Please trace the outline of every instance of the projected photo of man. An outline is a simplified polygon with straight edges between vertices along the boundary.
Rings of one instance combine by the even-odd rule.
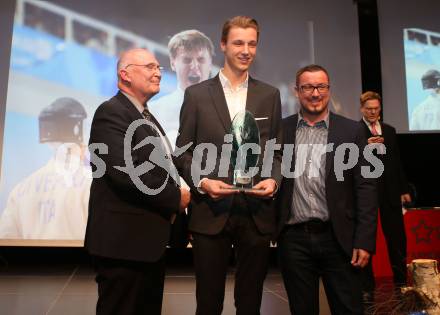
[[[433,69],[426,71],[421,79],[423,90],[429,90],[430,92],[426,99],[415,108],[412,114],[411,119],[410,126],[410,130],[440,130],[440,71]]]
[[[84,154],[86,147],[83,140],[83,122],[87,114],[82,104],[72,98],[64,97],[57,99],[47,107],[43,108],[38,117],[39,127],[39,142],[50,146],[53,151],[53,156],[44,166],[37,170],[17,184],[9,194],[5,208],[0,218],[0,238],[11,239],[46,239],[69,240],[83,240],[85,232],[91,177],[90,169],[86,166]],[[32,158],[31,151],[28,158]]]
[[[183,100],[184,92],[187,87],[205,80],[210,77],[212,65],[212,58],[214,54],[214,47],[212,41],[203,33],[197,30],[186,30],[173,35],[168,43],[168,47],[170,58],[170,65],[172,70],[176,73],[177,81],[177,86],[175,91],[158,99],[157,101],[151,102],[150,109],[153,114],[162,125],[173,146],[174,146],[179,126],[179,116],[180,110]]]

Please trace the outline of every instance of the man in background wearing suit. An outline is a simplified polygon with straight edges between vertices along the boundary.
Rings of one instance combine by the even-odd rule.
[[[89,206],[89,214],[85,240],[85,246],[94,259],[98,289],[97,314],[161,314],[164,277],[164,263],[162,257],[167,244],[170,232],[170,223],[176,215],[187,207],[190,197],[189,191],[179,187],[166,169],[150,163],[151,169],[136,175],[143,186],[134,183],[129,173],[132,169],[123,170],[127,157],[132,159],[134,169],[146,165],[156,149],[152,144],[143,145],[139,143],[150,136],[158,139],[162,145],[159,149],[164,158],[170,160],[170,149],[160,125],[148,111],[146,102],[159,91],[161,76],[160,67],[155,57],[145,49],[133,49],[123,53],[118,61],[117,70],[119,91],[116,96],[100,105],[95,113],[91,128],[90,144],[105,144],[108,152],[98,149],[96,153],[91,148],[92,166],[96,169],[104,161],[106,168],[105,174],[94,178],[91,186]],[[124,143],[124,139],[131,123],[147,119],[149,124],[142,124],[135,129],[131,141]],[[157,190],[154,194],[144,193],[145,186],[152,190]],[[124,145],[131,145],[128,156],[125,151]],[[139,144],[141,148],[134,149]]]
[[[393,279],[396,287],[401,287],[406,285],[406,258],[407,254],[406,245],[406,237],[402,209],[402,204],[411,202],[408,185],[401,165],[399,149],[396,136],[396,130],[391,126],[380,121],[381,105],[381,98],[379,94],[371,91],[367,91],[360,96],[360,110],[363,116],[361,121],[367,135],[368,143],[378,143],[385,145],[386,152],[377,155],[384,165],[384,171],[377,181],[378,190],[379,210],[382,228],[387,245],[388,253],[393,273]],[[372,295],[375,286],[373,270],[370,262],[365,271],[365,276],[363,288],[366,296],[366,300],[372,300]]]
[[[269,175],[257,174],[254,179],[256,191],[244,194],[232,189],[232,169],[229,158],[222,163],[221,155],[224,144],[228,145],[227,135],[231,133],[231,122],[235,115],[246,110],[252,112],[260,131],[260,147],[263,154],[268,139],[278,140],[281,134],[281,113],[280,94],[277,89],[249,76],[248,70],[255,57],[258,42],[259,28],[257,22],[250,17],[238,16],[227,21],[222,28],[221,47],[225,57],[224,67],[217,76],[186,89],[180,116],[179,134],[176,144],[176,148],[192,143],[188,150],[177,160],[177,166],[181,175],[191,188],[193,198],[189,207],[189,229],[192,233],[196,281],[197,315],[218,315],[222,313],[225,288],[225,283],[232,245],[234,246],[237,260],[234,295],[237,314],[259,314],[262,296],[263,283],[267,272],[271,238],[275,230],[275,214],[272,198],[280,182],[280,171],[281,157],[279,151],[275,150],[272,169]],[[196,146],[207,143],[217,151],[214,158],[208,159],[206,153],[202,158],[201,165],[215,165],[213,170],[202,176],[201,180],[192,176],[192,160],[197,157]],[[226,176],[219,175],[219,169],[226,164]],[[257,166],[261,169],[262,158]]]
[[[282,165],[290,170],[298,173],[288,177],[285,172],[278,198],[280,214],[279,225],[280,234],[278,242],[281,268],[292,314],[319,315],[319,277],[322,279],[332,314],[363,314],[360,275],[360,269],[366,265],[375,248],[376,222],[377,207],[375,183],[374,179],[364,178],[361,174],[361,166],[367,164],[362,155],[366,142],[363,128],[359,123],[332,113],[328,108],[330,96],[329,75],[324,67],[317,65],[309,65],[299,70],[296,75],[295,93],[301,106],[299,113],[283,119],[283,161],[287,154],[293,155],[291,165]],[[341,155],[335,153],[338,147],[347,143],[359,149],[360,155],[354,167],[345,170],[340,179],[340,171],[352,149],[344,150]]]

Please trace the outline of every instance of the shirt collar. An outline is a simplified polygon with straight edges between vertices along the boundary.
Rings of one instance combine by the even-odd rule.
[[[223,69],[222,68],[219,72],[219,76],[223,89],[228,89],[232,90],[232,87],[230,81],[223,73]],[[243,88],[246,89],[248,88],[249,75],[250,74],[246,73],[246,79],[241,83],[237,86],[236,90],[243,89]]]
[[[363,117],[363,121],[367,124],[368,127],[372,127],[373,125],[374,124],[376,127],[380,125],[379,122],[380,121],[376,121],[375,123],[371,123]]]
[[[327,113],[325,117],[321,120],[315,123],[314,126],[319,127],[319,128],[322,127],[326,129],[328,129],[329,125],[329,111],[327,108]],[[298,117],[297,128],[299,127],[306,126],[311,127],[309,123],[303,118],[302,112],[301,109],[298,113]]]
[[[127,97],[131,103],[135,106],[137,110],[141,113],[143,112],[146,107],[147,109],[147,104],[142,105],[136,98],[123,91],[120,92]]]

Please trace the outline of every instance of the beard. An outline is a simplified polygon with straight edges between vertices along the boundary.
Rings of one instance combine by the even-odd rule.
[[[325,112],[327,112],[328,106],[328,101],[327,103],[322,105],[322,106],[317,107],[313,107],[313,109],[311,109],[308,107],[301,104],[301,111],[306,114],[312,116],[319,116],[323,114]]]

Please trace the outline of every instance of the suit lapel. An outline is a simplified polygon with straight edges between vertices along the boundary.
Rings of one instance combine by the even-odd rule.
[[[326,153],[326,171],[325,178],[327,179],[330,173],[333,168],[334,157],[337,144],[339,143],[338,139],[340,139],[339,134],[339,130],[334,126],[336,126],[335,121],[336,118],[332,112],[329,112],[329,118],[328,135],[327,144],[333,144],[333,149],[329,152]]]
[[[226,133],[230,133],[231,125],[231,120],[224,93],[218,74],[211,82],[209,89],[210,93],[212,97],[215,109],[225,129]]]
[[[298,120],[298,115],[294,115],[292,120],[291,122],[292,126],[288,126],[286,129],[284,137],[285,137],[285,143],[292,144],[296,145],[295,144],[296,140],[296,132]],[[295,151],[295,146],[294,146],[292,154],[291,168],[290,168],[293,172],[295,169],[295,162],[296,158]]]
[[[116,97],[120,103],[121,103],[127,108],[130,113],[131,117],[133,121],[137,119],[143,118],[142,114],[140,113],[136,107],[123,93],[119,91]]]
[[[381,129],[381,134],[384,138],[385,140],[387,136],[387,130],[384,125],[380,120],[379,122]]]
[[[285,118],[288,119],[288,124],[283,124],[283,143],[291,145],[291,144],[295,145],[296,138],[296,131],[297,127],[298,115],[297,114],[289,118]],[[285,181],[286,189],[289,196],[292,196],[294,180],[293,178],[286,178],[282,180]],[[296,158],[295,151],[295,147],[294,145],[292,152],[292,158],[290,167],[290,171],[294,172],[295,168],[295,162]],[[283,150],[283,157],[287,152]]]
[[[150,113],[151,120],[159,130],[162,135],[165,136],[165,132],[162,127],[156,119],[153,114]]]
[[[365,129],[366,133],[367,136],[369,137],[373,136],[370,129],[368,125],[364,120],[364,119],[361,118],[360,122],[361,122]]]
[[[298,118],[298,114],[296,114],[290,118],[286,118],[285,122],[289,121],[283,125],[283,144],[295,144],[296,138],[296,133]],[[290,216],[290,212],[292,201],[294,185],[294,178],[284,177],[282,185],[286,188],[283,188],[286,196],[288,196],[286,201],[287,207],[283,207],[283,219],[285,223]],[[295,162],[296,158],[295,151],[295,145],[292,152],[292,157],[290,169],[293,173],[295,169]],[[284,150],[283,155],[283,160],[286,153]]]
[[[119,91],[116,97],[124,106],[126,106],[130,113],[132,117],[132,121],[134,121],[138,119],[144,119],[143,115],[142,115],[131,101],[123,94]],[[162,127],[153,115],[151,113],[151,119],[152,123],[156,126],[165,139],[169,148],[173,148],[172,147]],[[156,131],[146,124],[143,124],[142,127],[149,135],[157,135]]]
[[[248,88],[246,100],[246,104],[245,109],[250,112],[255,116],[258,106],[258,85],[256,81],[257,80],[255,80],[249,76],[248,81]]]

